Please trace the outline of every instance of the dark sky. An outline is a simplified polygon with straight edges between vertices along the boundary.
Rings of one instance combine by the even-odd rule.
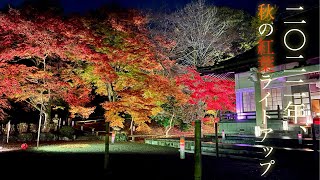
[[[61,3],[63,8],[66,13],[80,12],[81,13],[101,7],[103,5],[109,4],[113,2],[123,7],[130,8],[148,9],[157,10],[165,8],[171,10],[183,6],[193,0],[55,0]],[[257,8],[258,4],[263,3],[270,3],[278,5],[280,8],[280,12],[284,10],[286,7],[300,5],[302,4],[306,7],[319,6],[319,0],[207,0],[210,4],[214,4],[220,6],[226,6],[237,9],[242,9],[248,12],[253,15]],[[0,0],[0,9],[6,6],[9,4],[14,7],[17,7],[27,0]],[[45,0],[38,0],[43,1]],[[31,1],[37,1],[33,0]]]

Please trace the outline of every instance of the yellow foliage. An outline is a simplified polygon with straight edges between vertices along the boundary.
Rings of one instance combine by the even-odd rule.
[[[97,94],[104,95],[108,95],[107,87],[103,81],[98,80],[95,85],[97,87],[96,92]]]
[[[164,110],[160,107],[154,107],[156,108],[152,108],[152,113],[151,111],[152,116],[154,116],[163,111]]]
[[[106,121],[111,122],[110,125],[112,127],[118,127],[122,128],[124,127],[123,123],[124,119],[120,117],[116,111],[112,110],[108,111],[106,111],[105,115]]]
[[[111,127],[115,127],[124,128],[123,122],[116,119],[113,119],[110,124]],[[121,119],[120,116],[119,118]]]
[[[143,94],[143,97],[146,98],[150,98],[154,97],[153,93],[149,90],[145,90]]]
[[[144,123],[140,123],[142,124],[139,124],[136,130],[139,132],[150,133],[151,132],[151,128],[146,124]]]
[[[87,107],[75,106],[71,106],[70,109],[71,117],[75,117],[75,114],[79,114],[83,116],[83,118],[88,118],[90,115],[91,114],[94,112],[95,108],[96,107]]]
[[[216,113],[216,111],[214,110],[207,110],[206,114],[210,114],[215,115]]]
[[[115,81],[115,85],[114,90],[119,91],[123,90],[130,87],[133,88],[134,88],[134,87],[139,85],[139,82],[134,78],[127,76],[119,76],[116,82]]]

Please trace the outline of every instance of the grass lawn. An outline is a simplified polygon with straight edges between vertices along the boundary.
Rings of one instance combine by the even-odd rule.
[[[65,142],[65,143],[42,145],[38,148],[34,147],[28,149],[28,151],[37,152],[57,152],[64,153],[62,152],[68,153],[72,152],[73,153],[104,153],[105,147],[104,143],[102,142]],[[169,147],[156,146],[142,143],[126,142],[122,142],[124,143],[120,143],[110,144],[110,153],[124,153],[147,154],[166,154],[170,153],[173,154],[178,153],[178,149],[173,148]]]

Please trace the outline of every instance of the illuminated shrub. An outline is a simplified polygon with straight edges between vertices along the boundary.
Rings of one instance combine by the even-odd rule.
[[[31,133],[22,133],[18,135],[17,138],[18,141],[25,142],[32,141],[33,139],[33,134]]]
[[[40,136],[40,141],[53,141],[57,139],[55,135],[51,133],[41,133]]]
[[[115,142],[124,142],[128,141],[128,137],[126,133],[124,132],[117,132],[115,138]]]
[[[38,129],[38,125],[36,124],[30,124],[29,129],[30,127],[30,132],[35,133],[36,133]]]
[[[21,133],[26,133],[28,130],[28,124],[26,123],[19,123],[17,126],[18,131],[21,135]]]
[[[75,132],[74,128],[70,126],[63,126],[59,131],[60,135],[64,137],[71,138],[69,139],[73,138],[73,136]]]
[[[14,134],[15,132],[15,125],[11,125],[10,128],[10,134]],[[3,133],[6,134],[7,134],[8,130],[8,125],[6,125],[3,129]]]

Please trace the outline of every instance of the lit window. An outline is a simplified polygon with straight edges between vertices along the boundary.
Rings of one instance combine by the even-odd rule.
[[[279,88],[273,88],[271,89],[266,89],[265,93],[267,94],[269,91],[270,95],[267,97],[267,101],[268,101],[266,109],[269,110],[277,110],[277,107],[279,104],[279,108],[282,109],[282,100],[281,89]]]
[[[253,91],[251,92],[243,92],[243,112],[251,112],[256,110],[255,105],[255,100],[254,96],[255,96]]]
[[[310,96],[309,92],[302,92],[300,93],[294,93],[293,96],[293,104],[296,105],[302,105],[303,103],[304,107],[303,105],[304,114],[301,115],[305,116],[309,116],[311,115],[310,108],[311,108],[310,105],[310,99],[309,101]]]

